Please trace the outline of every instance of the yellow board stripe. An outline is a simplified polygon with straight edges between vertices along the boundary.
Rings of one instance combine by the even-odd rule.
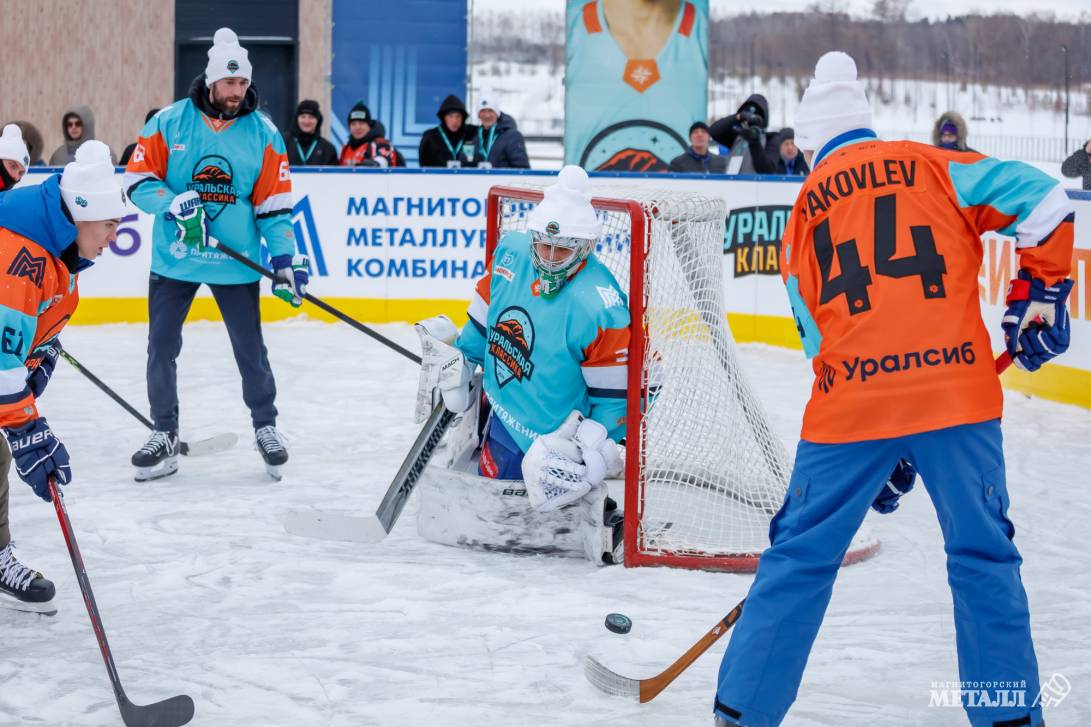
[[[328,298],[326,302],[360,321],[370,323],[412,322],[440,314],[446,314],[459,326],[466,321],[467,301],[458,300]],[[1032,375],[1012,367],[1002,377],[1004,387],[1050,400],[1091,408],[1091,372],[1056,364],[1050,364]],[[728,313],[728,321],[736,341],[741,343],[756,342],[797,349],[802,348],[793,319],[776,316]],[[148,321],[147,300],[143,298],[83,298],[80,302],[71,323],[86,325],[113,323],[144,323]],[[303,315],[310,319],[334,322],[334,317],[310,305],[295,309],[276,298],[261,298],[263,321],[283,320]],[[201,297],[195,300],[186,321],[222,320],[214,299]]]

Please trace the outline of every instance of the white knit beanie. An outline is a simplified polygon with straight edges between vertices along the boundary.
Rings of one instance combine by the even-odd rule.
[[[852,57],[842,51],[832,51],[823,55],[817,62],[813,79],[804,93],[798,109],[794,126],[797,146],[805,150],[820,151],[825,144],[838,135],[851,130],[872,127],[872,114],[863,83],[858,80],[857,67]]]
[[[74,161],[66,165],[61,176],[60,187],[61,196],[74,221],[96,221],[120,219],[126,215],[126,197],[115,175],[108,148],[102,141],[88,140],[77,148]]]
[[[248,52],[240,45],[236,33],[228,28],[221,28],[214,34],[213,45],[207,52],[208,62],[205,71],[205,80],[207,85],[228,77],[241,77],[251,81],[252,75],[252,67],[248,57]]]
[[[482,110],[489,109],[498,115],[501,113],[496,99],[495,94],[492,90],[485,90],[480,92],[479,101],[477,107],[478,113]]]
[[[24,169],[29,168],[30,159],[28,150],[22,136],[20,127],[15,124],[8,124],[3,129],[2,135],[0,135],[0,160],[7,159],[15,161],[22,165]]]
[[[558,174],[556,183],[545,189],[543,201],[534,207],[528,216],[527,229],[553,236],[578,238],[588,240],[598,240],[602,226],[591,203],[588,174],[581,168],[574,165],[567,165]]]

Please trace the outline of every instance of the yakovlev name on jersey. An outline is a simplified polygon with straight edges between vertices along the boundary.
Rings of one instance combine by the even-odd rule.
[[[534,366],[530,359],[533,349],[535,336],[534,325],[529,315],[523,308],[513,306],[504,310],[488,334],[488,353],[494,358],[495,364],[494,370],[498,384],[502,387],[513,380],[521,381],[530,379]]]
[[[225,157],[218,155],[208,155],[201,158],[194,167],[192,174],[192,181],[186,183],[187,190],[197,191],[201,198],[202,204],[211,219],[215,219],[227,204],[236,204],[237,194],[233,181],[233,172],[231,164]]]

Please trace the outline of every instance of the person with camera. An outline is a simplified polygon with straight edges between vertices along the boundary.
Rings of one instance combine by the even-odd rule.
[[[735,114],[716,121],[710,128],[711,137],[730,151],[727,157],[727,174],[776,174],[776,160],[779,154],[779,135],[766,133],[769,118],[768,103],[762,94],[752,94],[739,108]]]
[[[1063,163],[1061,169],[1063,175],[1070,178],[1078,178],[1082,176],[1082,188],[1085,190],[1091,190],[1091,140],[1088,140],[1083,146],[1068,157]]]

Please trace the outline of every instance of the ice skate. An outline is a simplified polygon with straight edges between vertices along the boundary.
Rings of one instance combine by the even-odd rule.
[[[281,466],[288,461],[288,454],[283,437],[272,424],[255,429],[255,436],[256,446],[262,456],[267,473],[275,480],[280,481],[282,477]]]
[[[136,468],[135,481],[140,482],[163,478],[176,472],[178,468],[179,437],[176,431],[164,431],[154,430],[145,443],[132,457],[131,462]]]
[[[41,573],[28,568],[16,560],[13,551],[13,544],[10,543],[0,551],[0,605],[12,609],[50,615],[56,614],[57,610],[53,602],[55,591],[54,584],[43,577]]]

